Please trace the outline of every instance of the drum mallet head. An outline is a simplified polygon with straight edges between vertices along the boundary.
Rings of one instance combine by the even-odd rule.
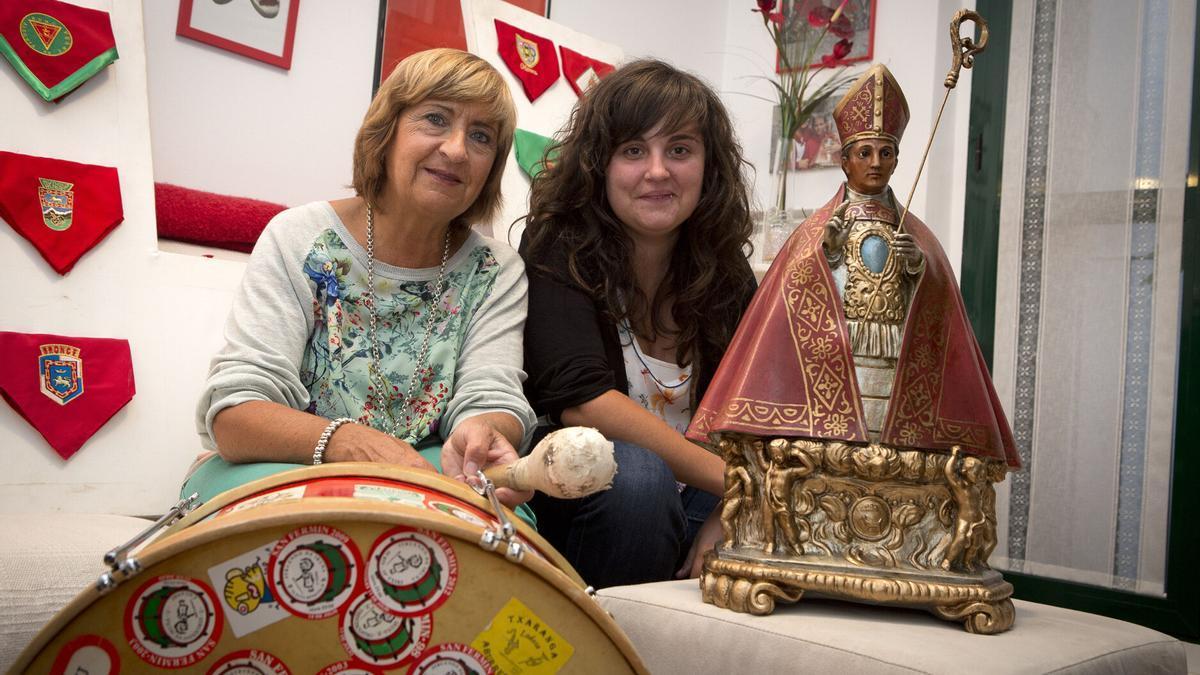
[[[492,467],[484,472],[499,487],[507,487],[518,490],[537,490],[556,498],[573,499],[582,497],[610,488],[617,469],[613,453],[613,444],[595,429],[587,427],[567,427],[548,434],[528,455],[511,464]]]

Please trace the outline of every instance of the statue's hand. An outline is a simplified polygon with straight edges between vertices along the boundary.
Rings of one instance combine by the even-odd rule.
[[[843,248],[849,236],[850,230],[849,224],[844,219],[845,212],[850,203],[848,199],[835,208],[825,226],[822,243],[827,257],[831,260],[840,257]]]
[[[924,254],[913,239],[909,233],[901,233],[896,235],[892,244],[894,252],[903,264],[906,270],[911,274],[917,274],[922,270],[924,263]]]

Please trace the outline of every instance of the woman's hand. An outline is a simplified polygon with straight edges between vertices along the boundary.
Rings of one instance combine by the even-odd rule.
[[[393,464],[428,470],[435,470],[433,466],[426,460],[408,443],[365,425],[357,424],[344,424],[336,430],[330,439],[325,454],[325,461],[332,462],[361,461]]]
[[[676,578],[698,578],[701,572],[705,553],[713,549],[723,536],[720,518],[721,505],[719,502],[702,525],[695,538],[683,565],[675,574]]]
[[[473,484],[478,470],[489,466],[509,464],[518,460],[518,454],[506,436],[493,424],[492,413],[467,418],[457,425],[444,445],[442,452],[442,469],[446,475]],[[498,488],[495,493],[502,503],[512,508],[532,498],[533,491],[516,491],[506,488]],[[504,417],[516,421],[511,415],[500,413]]]

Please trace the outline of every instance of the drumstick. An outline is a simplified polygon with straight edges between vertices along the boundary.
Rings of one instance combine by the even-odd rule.
[[[537,490],[553,497],[571,499],[582,497],[610,488],[617,469],[613,454],[613,444],[595,429],[587,427],[567,427],[548,434],[528,455],[510,464],[490,467],[483,472],[498,487],[506,487],[517,490]]]

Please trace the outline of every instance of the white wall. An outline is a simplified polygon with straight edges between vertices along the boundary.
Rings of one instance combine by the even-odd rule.
[[[175,35],[179,1],[144,0],[150,115],[155,180],[198,189],[295,205],[317,200],[350,196],[353,139],[371,98],[379,4],[377,0],[318,0],[299,4],[291,70],[287,71],[234,53]]]
[[[125,220],[63,278],[53,271],[27,242],[7,226],[0,226],[0,286],[9,290],[0,306],[0,330],[126,339],[130,342],[138,394],[69,461],[62,461],[35,430],[7,405],[0,405],[0,441],[6,468],[0,475],[0,513],[63,511],[159,514],[175,500],[183,474],[199,447],[191,415],[210,355],[219,345],[219,331],[242,268],[241,264],[158,252],[156,240],[141,3],[125,0],[80,0],[79,4],[110,12],[120,59],[57,105],[42,102],[7,65],[0,69],[0,104],[5,123],[0,126],[0,147],[15,152],[118,167]]]

